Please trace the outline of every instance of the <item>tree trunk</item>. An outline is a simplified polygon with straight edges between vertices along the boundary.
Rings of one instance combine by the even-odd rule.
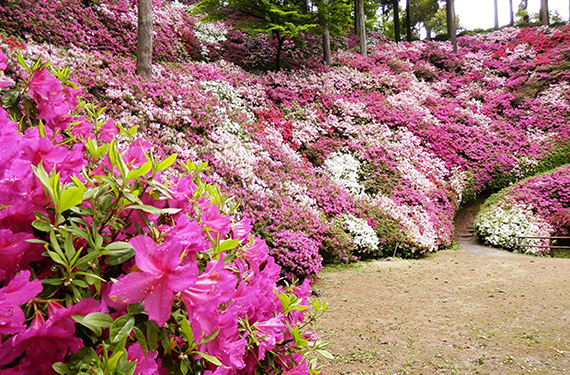
[[[393,0],[393,5],[394,9],[393,11],[394,21],[395,41],[397,44],[400,40],[400,28],[399,9],[398,0]]]
[[[410,13],[410,0],[406,0],[406,38],[408,42],[411,42],[412,40],[411,24]]]
[[[137,46],[137,65],[136,63],[137,74],[141,76],[145,81],[152,77],[152,60],[153,40],[152,29],[153,31],[152,10],[152,0],[138,0],[138,23]]]
[[[330,37],[330,33],[328,27],[325,27],[323,35],[323,56],[324,62],[326,66],[330,66],[331,64],[331,56]]]
[[[496,31],[499,27],[499,5],[497,3],[498,0],[495,0],[495,29]]]
[[[280,61],[282,49],[285,38],[286,37],[281,36],[277,31],[277,36],[278,44],[276,53],[276,57],[275,64],[277,73],[278,72],[280,71]]]
[[[541,20],[543,25],[548,26],[549,24],[549,17],[548,4],[548,0],[541,0],[540,17]]]
[[[356,7],[355,11],[357,26],[356,28],[357,32],[357,36],[359,40],[360,52],[361,56],[367,56],[366,32],[365,23],[364,0],[355,0],[355,7]]]
[[[331,56],[330,37],[330,33],[328,25],[329,19],[328,9],[326,5],[328,4],[328,0],[322,0],[325,5],[326,13],[324,17],[323,38],[323,59],[326,66],[331,66]]]
[[[456,28],[456,21],[454,5],[454,0],[447,0],[447,5],[446,9],[447,17],[447,24],[448,34],[451,40],[454,52],[457,52]]]
[[[514,15],[513,4],[513,0],[509,0],[510,12],[510,20],[509,24],[510,26],[514,25]]]

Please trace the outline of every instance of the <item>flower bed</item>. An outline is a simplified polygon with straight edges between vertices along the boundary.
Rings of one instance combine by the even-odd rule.
[[[487,243],[510,250],[517,250],[516,236],[567,236],[565,225],[568,223],[555,220],[556,215],[570,208],[570,166],[563,166],[553,171],[529,178],[505,189],[489,198],[478,215],[475,224],[475,228],[479,236]],[[526,252],[540,255],[548,250],[527,245],[548,245],[548,240],[526,239],[522,241],[520,250]]]
[[[134,61],[128,54],[111,56],[107,52],[70,46],[67,50],[31,42],[8,53],[12,59],[19,50],[28,62],[40,55],[50,58],[54,66],[69,66],[83,87],[85,97],[106,107],[106,114],[125,127],[136,125],[160,157],[175,152],[181,157],[210,163],[203,180],[217,184],[224,195],[232,195],[252,220],[255,233],[263,238],[282,264],[290,277],[311,278],[325,262],[344,261],[382,254],[416,256],[450,246],[452,238],[452,218],[458,205],[486,189],[503,187],[522,178],[568,163],[570,131],[566,120],[570,115],[567,68],[569,29],[506,29],[486,35],[459,38],[460,50],[455,55],[448,44],[435,42],[379,43],[372,47],[367,59],[345,50],[333,54],[333,67],[252,74],[229,62],[154,64],[153,80],[142,82],[134,74]],[[348,216],[365,222],[378,237],[377,249],[368,249],[373,234],[363,223],[356,232],[345,222]],[[231,38],[231,28],[224,38],[209,38],[209,49],[231,54],[224,46]],[[21,68],[10,68],[6,74],[15,81],[26,78]],[[165,13],[183,12],[163,3]],[[366,246],[362,248],[362,233],[366,233]],[[7,37],[1,47],[9,50]]]
[[[2,374],[163,374],[167,373],[250,374],[269,371],[282,374],[320,374],[312,353],[325,353],[313,334],[304,331],[305,319],[314,319],[326,310],[326,305],[307,301],[311,291],[308,281],[299,286],[278,286],[281,271],[263,240],[253,234],[249,218],[236,215],[236,207],[216,186],[203,182],[199,172],[205,167],[177,157],[157,155],[149,142],[136,137],[136,127],[124,127],[103,115],[102,110],[80,99],[81,89],[70,78],[68,69],[51,68],[40,60],[28,66],[22,59],[21,81],[16,86],[4,81],[3,71],[14,64],[0,51],[0,84],[4,108],[0,108],[0,191],[0,353]],[[311,305],[316,315],[308,314]]]

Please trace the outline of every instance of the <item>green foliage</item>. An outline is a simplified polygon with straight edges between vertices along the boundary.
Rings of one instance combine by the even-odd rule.
[[[197,6],[197,11],[201,13],[207,14],[203,21],[215,21],[231,19],[237,21],[237,27],[256,36],[259,34],[276,33],[281,37],[294,37],[303,32],[309,31],[317,26],[313,21],[312,16],[305,11],[299,2],[295,1],[259,1],[237,0],[221,1],[223,0],[201,0]]]
[[[323,263],[326,264],[334,263],[345,257],[350,260],[355,249],[352,237],[337,223],[335,223],[327,228],[323,235],[323,239],[320,252],[323,258]]]

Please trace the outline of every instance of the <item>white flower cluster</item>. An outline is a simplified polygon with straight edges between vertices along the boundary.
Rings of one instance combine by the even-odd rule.
[[[342,222],[345,224],[346,228],[353,238],[354,245],[362,252],[372,253],[378,250],[379,240],[375,232],[364,219],[358,218],[352,215],[348,215],[342,218]]]
[[[239,135],[244,133],[242,125],[231,119],[229,115],[236,112],[240,112],[246,115],[248,120],[251,121],[254,119],[254,115],[249,111],[246,105],[244,105],[243,100],[237,91],[226,81],[201,81],[200,84],[205,91],[210,92],[217,98],[221,105],[216,108],[216,113],[222,120],[222,127],[232,134]]]
[[[500,207],[491,207],[480,214],[475,221],[474,226],[479,236],[487,243],[493,246],[515,251],[519,250],[523,252],[535,254],[542,249],[528,246],[534,246],[541,245],[542,241],[539,239],[524,239],[520,241],[521,248],[517,249],[517,236],[547,236],[551,229],[549,224],[534,216],[530,210],[520,206],[514,206],[508,209]]]
[[[197,22],[194,30],[194,34],[200,43],[217,44],[226,41],[227,30],[224,29],[221,24],[202,22]]]
[[[340,152],[332,152],[324,162],[327,173],[335,183],[344,187],[353,195],[358,198],[362,198],[365,197],[364,187],[358,181],[361,163],[353,156],[349,154]]]

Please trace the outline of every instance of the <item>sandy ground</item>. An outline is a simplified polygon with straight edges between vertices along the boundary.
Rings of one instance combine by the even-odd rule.
[[[313,288],[329,306],[329,311],[313,328],[321,340],[330,342],[329,350],[335,357],[334,361],[321,360],[324,375],[349,374],[570,374],[570,259],[537,258],[495,250],[478,245],[472,237],[469,222],[474,214],[468,210],[458,215],[458,240],[461,245],[460,249],[443,251],[419,260],[386,259],[342,268],[328,268],[321,272]]]

